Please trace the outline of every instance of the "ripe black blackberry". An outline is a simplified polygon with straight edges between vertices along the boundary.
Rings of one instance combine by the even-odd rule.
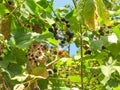
[[[91,54],[92,51],[90,50],[88,50],[83,54],[88,55],[86,54]]]
[[[100,35],[103,36],[104,36],[104,32],[100,32]]]
[[[67,20],[65,18],[61,18],[61,21],[65,22]]]
[[[53,74],[53,72],[50,68],[48,71],[49,75]]]
[[[55,54],[56,56],[57,52],[56,49],[55,51],[54,49],[53,54]]]
[[[65,23],[68,24],[70,22],[67,20],[65,20]]]
[[[8,1],[8,4],[11,5],[12,5],[13,2],[12,1]]]
[[[66,31],[66,34],[69,35],[70,35],[71,32],[70,31]]]
[[[63,40],[62,39],[61,44],[64,44],[66,42]]]
[[[54,30],[57,31],[58,29],[57,25],[56,27],[55,25]]]
[[[106,49],[106,47],[104,46],[102,46],[102,49]]]
[[[59,38],[59,36],[54,34],[55,39],[58,40]]]
[[[72,31],[69,36],[71,39],[74,35],[74,33]]]
[[[56,23],[53,23],[52,26],[55,27],[56,27]]]
[[[56,73],[57,71],[56,67],[55,69],[54,67],[53,72]]]
[[[53,32],[53,28],[49,28],[48,31]]]
[[[68,23],[65,25],[69,28],[70,27],[70,23]]]

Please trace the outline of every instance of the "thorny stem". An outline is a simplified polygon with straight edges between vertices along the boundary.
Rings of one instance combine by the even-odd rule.
[[[58,56],[56,56],[55,59],[46,65],[47,69],[49,69],[54,63],[58,61],[58,57],[57,59]]]
[[[82,26],[79,20],[79,28],[80,38],[80,42],[81,46],[80,44],[80,48],[81,62],[81,66],[80,67],[81,71],[80,69],[81,82],[81,90],[84,90],[84,79],[83,81],[84,75],[84,66],[83,53],[83,33]],[[72,0],[75,7],[76,8],[77,8],[76,1],[77,0]]]
[[[80,29],[79,27],[81,36],[80,38],[80,42],[81,46],[80,44],[80,49],[81,53],[80,51],[81,59],[81,69],[80,73],[81,77],[81,90],[84,90],[84,82],[83,84],[84,80],[83,82],[84,74],[83,76],[84,72],[84,66],[83,53],[83,40],[82,36],[83,32],[82,34],[82,28],[80,23]]]

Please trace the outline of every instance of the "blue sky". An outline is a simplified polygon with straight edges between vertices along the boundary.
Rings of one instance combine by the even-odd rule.
[[[66,6],[64,5],[69,4],[73,6],[72,0],[54,0],[54,6],[55,10],[56,8]]]
[[[66,4],[70,4],[70,6],[73,6],[73,4],[72,0],[54,0],[54,9],[65,6]],[[78,52],[78,47],[77,49],[74,43],[70,45],[70,56],[74,56],[76,53],[77,50]],[[66,46],[65,49],[67,49]]]

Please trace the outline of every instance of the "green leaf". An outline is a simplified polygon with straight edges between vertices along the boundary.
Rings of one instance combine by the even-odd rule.
[[[9,11],[2,2],[1,4],[0,2],[0,15],[2,15],[2,16],[9,12]]]
[[[41,1],[36,2],[45,9],[47,8],[49,4],[48,1],[44,0],[39,0]]]
[[[32,39],[36,39],[33,41],[35,41],[39,42],[48,38],[53,38],[53,34],[51,33],[46,33],[44,34],[37,35]]]
[[[68,76],[68,79],[72,82],[80,82],[81,80],[79,75],[74,75],[72,76]]]
[[[120,76],[120,66],[113,66],[113,67],[119,74]]]
[[[102,45],[103,47],[103,42],[99,40],[95,40],[97,41],[91,41],[91,45],[90,46],[93,51],[101,50]]]
[[[111,88],[116,87],[117,87],[119,82],[115,79],[117,78],[111,78],[107,83]]]
[[[47,41],[56,46],[58,45],[58,40],[50,38],[48,38]]]
[[[19,75],[23,73],[22,71],[23,71],[22,67],[20,65],[16,64],[10,64],[8,68],[8,72],[10,73],[11,77],[16,77],[14,76]]]
[[[117,87],[113,88],[113,90],[120,90],[120,83]]]
[[[46,77],[47,79],[49,75],[47,69],[44,67],[37,67],[33,69],[32,74],[38,76],[40,76],[46,79]]]
[[[35,0],[25,0],[25,3],[24,4],[26,8],[32,15],[36,15],[37,13],[37,7],[35,2],[33,1]]]
[[[41,90],[44,90],[48,87],[49,81],[48,79],[41,79],[39,80],[38,81],[38,85],[39,85]]]
[[[4,56],[2,61],[0,61],[0,66],[3,68],[8,68],[6,67],[10,64],[8,63],[17,63],[14,55],[10,52],[8,52],[8,54]]]
[[[83,9],[83,15],[84,19],[89,19],[93,16],[94,12],[94,1],[92,0],[86,0],[84,5],[85,5]]]
[[[61,58],[60,61],[65,62],[66,62],[67,67],[68,66],[71,66],[73,62],[72,58]]]
[[[69,21],[71,26],[70,29],[71,31],[77,34],[77,33],[79,29],[79,23],[76,17],[77,15],[76,16],[76,11],[74,9],[66,15],[65,18],[69,20],[67,21]]]
[[[11,50],[13,51],[11,52],[15,59],[17,63],[17,64],[22,65],[26,64],[24,63],[27,62],[26,51],[25,50],[20,48],[15,47]],[[12,59],[11,61],[13,61]]]
[[[113,28],[113,31],[116,35],[119,41],[120,39],[120,25],[116,26]]]
[[[77,16],[78,22],[79,20],[81,24],[85,24],[90,30],[96,30],[94,29],[98,28],[98,19],[97,21],[98,17],[97,19],[97,14],[95,5],[94,0],[89,0],[83,1],[85,0],[79,0],[77,7]],[[81,22],[82,19],[83,22]]]
[[[110,78],[111,77],[104,77],[104,78],[101,82],[104,86],[108,81]]]
[[[112,55],[116,57],[117,56],[119,55],[120,51],[120,43],[115,44],[117,43],[113,43],[111,44],[110,44],[108,48],[111,52]]]
[[[51,90],[72,90],[70,88],[66,87],[55,87],[55,88]]]
[[[51,33],[40,34],[33,32],[35,33],[29,32],[28,31],[23,29],[24,30],[20,29],[17,29],[19,30],[14,30],[13,35],[15,39],[16,44],[20,47],[23,48],[28,48],[31,43],[35,42],[39,42],[43,40],[48,38],[52,38],[53,36],[53,34]]]
[[[83,20],[83,14],[84,10],[83,9],[85,3],[84,0],[79,0],[78,4],[77,5],[77,12],[76,10],[77,14],[77,20],[82,22]]]
[[[113,66],[109,65],[110,66],[106,66],[102,65],[101,68],[101,70],[105,77],[110,77],[113,72],[115,72],[115,68],[114,70]]]

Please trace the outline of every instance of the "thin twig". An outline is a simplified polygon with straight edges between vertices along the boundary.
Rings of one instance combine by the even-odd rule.
[[[68,53],[70,56],[70,43],[68,46]]]
[[[58,61],[57,55],[54,60],[46,65],[47,69],[49,69],[54,63]]]
[[[77,8],[76,1],[77,0],[72,0],[73,4],[74,4],[75,8]]]

